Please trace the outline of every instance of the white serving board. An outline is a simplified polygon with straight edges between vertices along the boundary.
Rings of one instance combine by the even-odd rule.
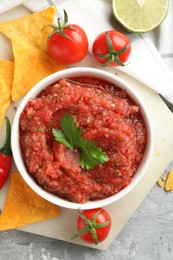
[[[86,246],[102,250],[106,250],[126,224],[142,201],[154,185],[168,165],[173,159],[172,148],[173,150],[173,116],[171,112],[167,107],[158,94],[145,85],[131,77],[113,68],[106,68],[105,70],[115,74],[119,77],[127,81],[138,93],[142,98],[150,112],[150,115],[153,123],[155,135],[155,147],[150,165],[145,175],[138,185],[127,195],[122,199],[104,208],[110,213],[112,220],[112,227],[108,238],[97,246],[85,243],[79,238],[72,241],[70,239],[76,232],[76,228],[75,224],[79,213],[75,210],[72,210],[61,208],[61,215],[60,217],[36,223],[20,228],[20,230],[53,238]],[[18,6],[18,7],[4,14],[0,15],[0,21],[10,20],[30,13],[24,6]],[[12,60],[12,52],[9,40],[6,39],[0,34],[0,59],[7,59]],[[85,60],[81,63],[76,65],[77,66],[98,67],[90,54],[89,53]],[[9,180],[0,192],[0,207],[2,210],[3,207],[9,182]],[[7,114],[10,118],[12,123],[15,112],[15,107],[17,107],[20,102],[16,103],[12,103],[8,109]],[[0,130],[0,145],[2,145],[4,141],[5,126],[4,124]],[[13,169],[15,170],[15,165],[13,165]]]

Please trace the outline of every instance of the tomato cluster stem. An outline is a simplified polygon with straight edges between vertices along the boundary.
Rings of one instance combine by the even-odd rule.
[[[53,30],[48,36],[50,39],[54,34],[58,33],[62,36],[70,40],[74,40],[66,34],[64,33],[64,29],[67,28],[69,28],[76,31],[77,32],[78,32],[72,25],[68,25],[68,16],[66,11],[64,9],[64,20],[63,24],[61,23],[60,18],[57,19],[58,25],[58,26],[51,24],[46,25],[43,29],[48,26],[52,28]]]

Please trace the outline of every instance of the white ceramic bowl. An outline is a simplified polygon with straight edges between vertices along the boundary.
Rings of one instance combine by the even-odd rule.
[[[23,99],[15,115],[12,128],[12,149],[15,163],[19,171],[26,182],[34,191],[42,197],[51,202],[57,205],[67,208],[74,209],[78,209],[79,207],[83,209],[89,209],[93,208],[102,207],[112,203],[120,199],[129,193],[137,184],[141,179],[145,173],[149,165],[151,159],[153,148],[154,139],[153,132],[152,124],[149,115],[149,113],[145,107],[145,105],[141,99],[133,89],[132,87],[122,80],[116,76],[108,72],[103,71],[98,69],[90,68],[72,68],[60,71],[49,76],[44,79],[37,84],[29,92]],[[49,85],[58,81],[59,79],[64,78],[76,77],[77,76],[89,76],[105,80],[113,83],[121,88],[126,89],[127,93],[131,97],[135,104],[139,106],[145,122],[147,130],[147,143],[143,159],[139,166],[137,171],[130,184],[126,187],[114,195],[101,200],[94,201],[90,201],[84,204],[80,204],[71,202],[50,193],[44,190],[38,185],[36,183],[28,173],[25,167],[24,162],[22,158],[21,150],[19,140],[19,119],[20,115],[29,99],[38,95],[40,92],[42,90]]]

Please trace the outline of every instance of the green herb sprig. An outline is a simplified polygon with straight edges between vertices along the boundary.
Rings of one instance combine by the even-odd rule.
[[[82,168],[86,168],[88,170],[93,169],[98,164],[108,162],[109,158],[105,152],[104,152],[99,148],[97,146],[96,142],[91,141],[86,139],[82,137],[82,133],[81,130],[74,121],[72,117],[68,114],[65,114],[63,118],[60,122],[60,124],[61,130],[53,128],[52,132],[55,138],[55,140],[63,144],[68,148],[72,150],[78,149],[80,157],[80,163]]]

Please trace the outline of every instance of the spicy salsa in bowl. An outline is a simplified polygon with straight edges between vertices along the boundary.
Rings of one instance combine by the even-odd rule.
[[[130,191],[137,183],[146,171],[151,158],[153,143],[153,135],[151,123],[147,112],[142,102],[130,86],[112,74],[97,69],[85,68],[74,68],[58,72],[46,78],[39,83],[26,95],[18,109],[13,123],[12,134],[12,148],[16,165],[25,180],[33,190],[46,199],[58,205],[69,208],[77,208],[81,207],[84,209],[94,208],[107,205],[119,199]]]

